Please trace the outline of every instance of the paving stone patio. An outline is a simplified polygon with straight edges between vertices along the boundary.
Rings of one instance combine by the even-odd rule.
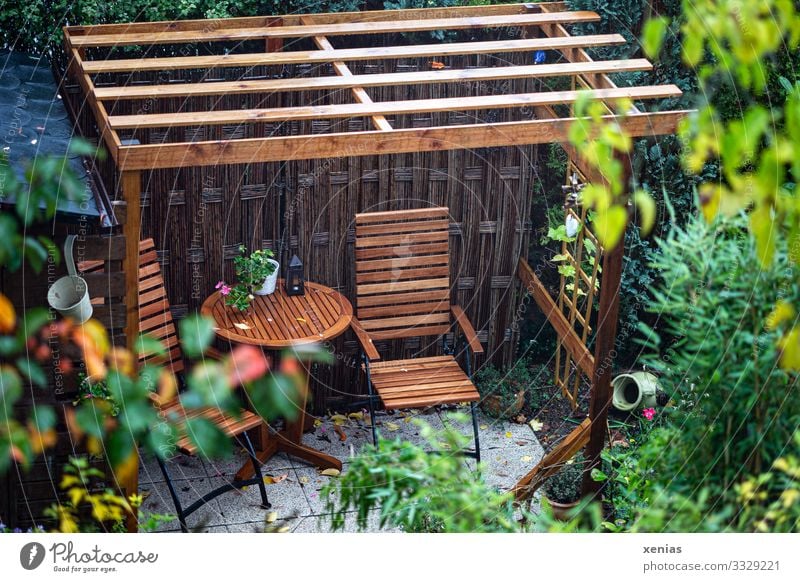
[[[332,477],[324,476],[315,468],[302,461],[280,453],[270,459],[264,467],[264,473],[279,481],[266,487],[271,506],[269,510],[261,508],[258,488],[254,486],[240,492],[233,491],[216,498],[187,519],[190,530],[206,532],[255,532],[264,530],[266,517],[273,511],[279,517],[271,526],[295,533],[317,533],[330,531],[330,521],[325,512],[321,489]],[[530,425],[500,421],[480,414],[479,423],[484,477],[488,483],[500,489],[509,489],[542,458],[543,450]],[[247,458],[241,450],[233,458],[214,461],[179,455],[169,461],[168,466],[179,497],[187,505],[202,495],[230,479]],[[341,459],[345,473],[350,460],[371,438],[370,428],[361,421],[350,421],[342,427],[347,439],[341,442],[330,419],[321,418],[322,423],[304,436],[304,443]],[[174,515],[175,511],[163,476],[154,459],[143,455],[140,465],[140,492],[145,498],[142,505],[140,522],[144,523],[152,514]],[[437,428],[454,423],[446,409],[402,415],[378,415],[378,425],[386,436],[398,436],[416,443],[421,443],[418,426],[406,419],[418,418]],[[158,525],[156,532],[179,532],[177,518]],[[354,513],[345,520],[345,531],[357,531]],[[376,512],[370,519],[369,531],[393,531],[379,528]],[[467,435],[472,433],[468,422],[458,427]],[[464,459],[465,463],[474,470],[474,459]]]

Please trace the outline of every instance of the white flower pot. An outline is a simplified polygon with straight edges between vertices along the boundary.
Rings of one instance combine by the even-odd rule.
[[[271,294],[275,291],[279,272],[279,268],[280,266],[278,262],[272,259],[267,260],[275,266],[273,273],[266,278],[263,285],[260,289],[254,289],[253,292],[256,295],[260,295],[262,296]]]

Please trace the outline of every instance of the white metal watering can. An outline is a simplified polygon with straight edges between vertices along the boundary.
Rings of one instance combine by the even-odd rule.
[[[49,305],[64,317],[72,319],[78,323],[84,323],[92,316],[93,310],[86,281],[77,275],[73,253],[74,242],[77,237],[73,235],[68,235],[64,245],[64,255],[69,275],[60,278],[50,288],[47,296]]]

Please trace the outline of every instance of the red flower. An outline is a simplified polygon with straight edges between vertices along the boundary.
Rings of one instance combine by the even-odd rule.
[[[657,411],[653,408],[647,408],[642,410],[642,415],[646,420],[651,421],[652,421]]]

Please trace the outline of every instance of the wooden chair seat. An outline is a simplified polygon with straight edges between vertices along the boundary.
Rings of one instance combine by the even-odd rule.
[[[222,411],[218,408],[210,407],[199,409],[186,410],[182,405],[179,399],[175,398],[166,404],[159,407],[162,416],[171,415],[176,423],[181,426],[185,423],[186,419],[202,417],[206,418],[217,426],[227,437],[236,437],[248,431],[259,428],[263,425],[263,419],[256,414],[243,408],[238,417]],[[197,447],[186,435],[177,442],[177,448],[186,455],[193,455],[197,453]]]
[[[436,405],[479,401],[480,397],[474,385],[453,356],[441,356],[371,363],[371,379],[376,390],[387,410],[407,408],[422,408]]]

